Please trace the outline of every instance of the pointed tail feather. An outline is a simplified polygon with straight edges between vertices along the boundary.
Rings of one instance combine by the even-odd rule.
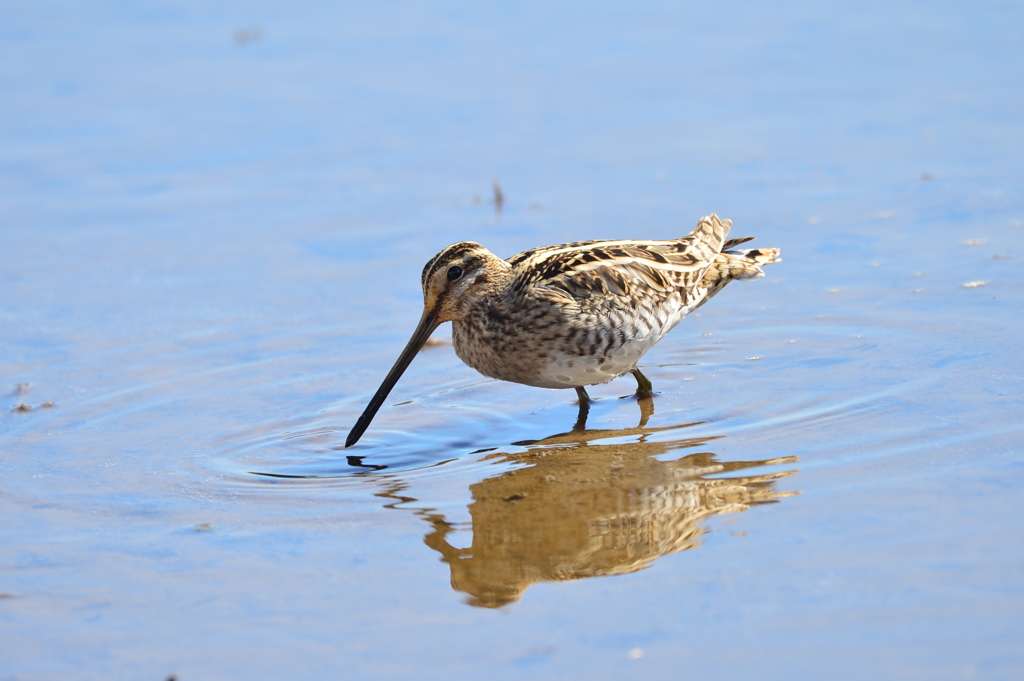
[[[761,248],[763,249],[736,250],[723,251],[716,263],[725,277],[729,279],[750,280],[765,276],[761,266],[781,261],[779,248]],[[738,239],[733,241],[742,243],[750,239]]]
[[[720,251],[732,226],[732,221],[728,219],[723,220],[713,213],[700,219],[696,227],[682,240],[691,242],[695,244],[699,243],[707,245],[716,251]]]
[[[722,249],[724,251],[728,251],[732,249],[741,244],[746,243],[755,239],[755,237],[742,237],[740,238],[731,239],[725,242]]]

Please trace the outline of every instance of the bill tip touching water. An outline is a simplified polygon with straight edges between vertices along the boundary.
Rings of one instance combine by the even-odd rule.
[[[732,281],[761,278],[763,265],[779,261],[779,249],[736,249],[754,237],[727,239],[732,223],[713,214],[701,219],[695,229],[682,239],[662,241],[625,239],[576,242],[531,249],[503,261],[476,242],[460,242],[447,247],[427,262],[421,276],[425,310],[411,338],[346,439],[346,448],[358,441],[392,389],[437,326],[451,320],[453,348],[460,359],[487,377],[538,387],[575,389],[582,403],[590,400],[585,389],[631,372],[637,380],[639,395],[650,394],[652,386],[636,364],[670,329]]]

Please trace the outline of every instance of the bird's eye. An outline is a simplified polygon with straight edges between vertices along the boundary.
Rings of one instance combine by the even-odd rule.
[[[460,278],[463,274],[463,270],[458,266],[454,266],[448,269],[447,276],[448,281],[454,281]]]

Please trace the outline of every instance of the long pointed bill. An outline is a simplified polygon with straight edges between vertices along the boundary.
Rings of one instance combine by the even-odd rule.
[[[436,319],[435,315],[430,314],[425,310],[417,327],[405,348],[348,435],[345,446],[350,447],[358,441],[365,431],[388,395],[432,333],[440,324]]]

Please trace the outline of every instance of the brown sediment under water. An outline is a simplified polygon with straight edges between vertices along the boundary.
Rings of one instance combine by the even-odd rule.
[[[3,20],[0,67],[6,95],[0,111],[0,674],[0,678],[621,678],[638,675],[750,678],[1015,678],[1023,674],[1024,358],[1024,220],[1021,110],[1019,9],[880,4],[827,10],[797,3],[719,7],[501,6],[307,7],[261,5],[241,14],[170,2],[155,9],[24,8]],[[665,337],[640,363],[656,394],[638,401],[631,376],[589,389],[595,402],[581,415],[575,394],[486,380],[458,361],[444,327],[415,359],[357,446],[343,441],[420,318],[420,268],[446,244],[473,239],[504,258],[531,247],[591,238],[679,238],[712,211],[783,256],[759,281],[735,282]]]

